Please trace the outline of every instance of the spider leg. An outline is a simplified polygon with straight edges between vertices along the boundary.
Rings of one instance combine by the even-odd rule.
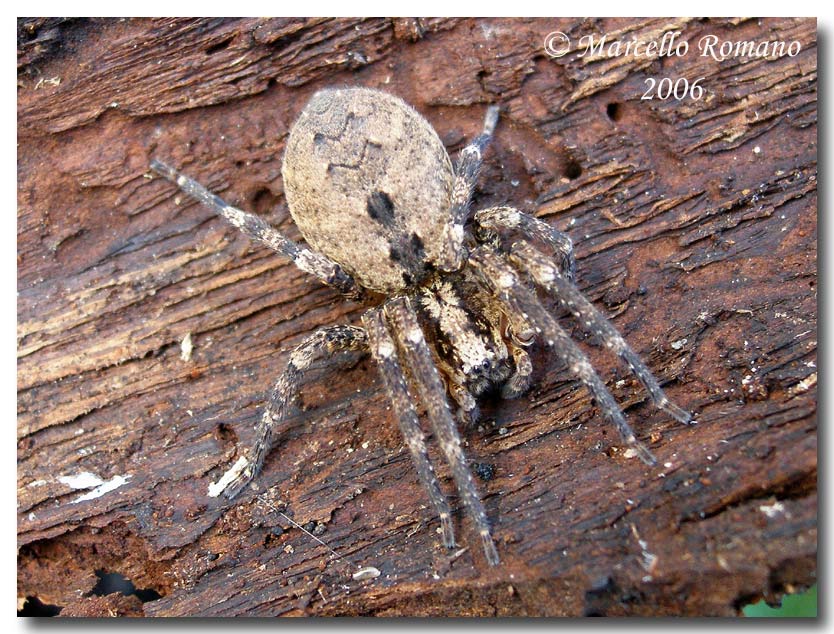
[[[511,342],[507,344],[513,356],[515,368],[514,372],[501,387],[501,397],[507,399],[514,399],[526,392],[529,388],[533,370],[532,363],[528,354],[523,348]]]
[[[649,369],[614,327],[581,292],[578,288],[555,267],[546,256],[530,245],[520,242],[513,244],[510,254],[511,261],[527,273],[541,286],[558,298],[562,305],[572,313],[585,331],[600,337],[606,347],[614,351],[626,364],[646,389],[654,404],[680,422],[686,424],[694,422],[691,414],[670,401]]]
[[[486,558],[490,565],[497,565],[500,561],[491,535],[489,524],[472,475],[468,468],[462,451],[460,438],[446,398],[446,394],[438,371],[434,364],[429,348],[408,297],[399,297],[385,304],[385,312],[417,387],[421,399],[426,408],[435,436],[449,464],[458,490],[480,535]]]
[[[273,387],[268,405],[255,429],[255,436],[251,446],[242,458],[221,477],[220,481],[210,487],[209,496],[214,497],[222,493],[229,499],[233,498],[261,472],[265,459],[273,445],[281,424],[285,419],[288,407],[297,395],[304,372],[320,359],[331,361],[336,353],[350,351],[367,351],[368,341],[366,332],[361,328],[342,325],[320,329],[307,338],[291,352],[286,368]]]
[[[491,105],[487,110],[482,133],[461,150],[455,169],[455,176],[452,188],[450,211],[450,221],[447,227],[447,232],[453,244],[462,245],[464,233],[464,226],[468,218],[471,199],[476,185],[478,176],[483,159],[483,155],[492,138],[499,117],[499,105]],[[456,270],[460,263],[456,262],[448,270]],[[458,254],[463,258],[463,250]]]
[[[420,481],[426,490],[440,518],[444,545],[448,548],[455,547],[455,542],[450,509],[448,503],[440,489],[434,470],[429,459],[424,436],[415,407],[408,391],[405,375],[398,356],[396,345],[389,332],[380,309],[372,309],[363,315],[363,321],[369,337],[371,353],[378,365],[390,400],[393,405],[403,437],[408,447]]]
[[[477,422],[480,417],[480,409],[474,396],[471,392],[465,385],[453,381],[449,381],[449,392],[455,402],[458,406],[458,417],[465,427],[467,427]]]
[[[184,192],[205,205],[223,217],[231,224],[250,237],[279,253],[290,258],[298,268],[317,277],[323,282],[352,297],[358,297],[360,292],[354,280],[337,264],[325,257],[289,239],[258,216],[241,210],[229,205],[218,196],[209,191],[199,183],[158,160],[154,159],[149,163],[152,170],[174,183]]]
[[[500,206],[480,210],[475,213],[474,219],[477,224],[486,229],[495,231],[508,230],[517,230],[529,238],[539,240],[553,248],[559,259],[559,271],[569,280],[575,280],[575,260],[572,241],[568,235],[553,228],[546,223],[530,215],[508,206]]]
[[[470,260],[480,273],[484,281],[511,310],[524,315],[543,336],[546,342],[579,378],[588,389],[599,405],[605,417],[613,423],[625,443],[636,452],[643,462],[653,466],[657,462],[649,450],[637,439],[615,400],[604,383],[596,373],[585,355],[556,321],[543,307],[534,293],[523,284],[512,267],[494,252],[481,248],[470,253]]]

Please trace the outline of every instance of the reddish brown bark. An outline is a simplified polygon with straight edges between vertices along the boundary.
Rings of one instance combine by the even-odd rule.
[[[18,492],[19,596],[62,608],[62,614],[237,615],[732,614],[751,597],[777,595],[814,581],[816,569],[816,25],[814,20],[520,20],[143,20],[21,21],[18,98]],[[346,372],[312,377],[290,435],[267,461],[259,498],[253,491],[232,504],[205,496],[207,488],[235,458],[236,441],[246,441],[290,348],[319,325],[357,323],[362,310],[241,235],[160,179],[147,178],[150,157],[167,159],[239,206],[259,212],[295,239],[298,235],[281,204],[280,162],[288,128],[312,92],[327,85],[384,87],[423,111],[453,153],[480,128],[485,103],[500,103],[504,112],[483,172],[476,207],[505,201],[534,211],[577,243],[579,286],[606,312],[666,385],[673,400],[698,413],[698,426],[682,428],[644,402],[644,392],[613,358],[591,347],[592,359],[661,463],[654,469],[626,457],[585,390],[541,348],[534,348],[535,387],[524,399],[484,403],[484,425],[465,434],[504,563],[487,567],[468,521],[456,515],[461,553],[446,553],[370,360]],[[544,55],[543,37],[558,29],[577,41],[583,34],[652,38],[677,30],[693,47],[688,55],[657,60]],[[706,33],[730,40],[797,40],[802,48],[797,56],[718,62],[698,55],[694,44]],[[703,99],[641,100],[647,77],[702,77]],[[159,598],[96,597],[97,571],[116,572]],[[85,502],[65,478],[84,472],[124,485]],[[357,582],[349,565],[282,519],[278,507],[354,564],[377,567],[382,576]],[[189,332],[195,347],[190,360],[182,360],[180,343]]]

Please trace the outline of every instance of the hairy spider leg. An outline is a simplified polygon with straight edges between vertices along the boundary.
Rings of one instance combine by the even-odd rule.
[[[464,385],[455,381],[454,378],[448,378],[448,389],[451,396],[458,407],[457,416],[464,426],[469,426],[475,423],[480,417],[480,409],[477,403],[477,400],[470,390]]]
[[[245,234],[277,252],[290,258],[298,268],[317,277],[323,282],[350,296],[357,297],[362,293],[353,279],[341,267],[324,256],[294,242],[272,227],[259,216],[243,211],[228,204],[199,183],[158,160],[154,159],[149,163],[152,170],[174,183],[184,192],[213,210]]]
[[[475,213],[474,218],[476,224],[484,228],[496,231],[507,230],[517,230],[529,238],[538,239],[553,249],[558,258],[559,272],[570,281],[575,280],[575,259],[572,240],[566,233],[557,230],[535,217],[508,206],[498,206],[481,210]]]
[[[272,448],[286,418],[288,408],[297,395],[306,370],[310,369],[315,362],[322,360],[332,362],[337,360],[335,354],[352,351],[368,353],[368,336],[362,328],[344,325],[338,325],[318,330],[308,337],[291,352],[286,368],[273,387],[268,404],[260,420],[256,426],[254,440],[245,455],[245,464],[236,464],[227,473],[232,474],[232,479],[222,492],[229,499],[233,498],[261,472],[266,457]]]
[[[408,297],[400,297],[385,303],[384,310],[415,382],[420,397],[425,407],[436,438],[449,465],[458,490],[480,535],[486,559],[490,565],[498,565],[499,557],[491,533],[487,517],[472,476],[462,452],[460,437],[446,397],[446,393],[438,371],[434,364],[430,350]]]
[[[468,218],[471,200],[474,191],[477,184],[478,176],[483,160],[483,155],[493,136],[499,114],[499,106],[492,105],[487,109],[482,133],[461,150],[455,168],[455,175],[452,188],[449,223],[445,229],[452,237],[454,243],[462,244],[464,233],[464,226]],[[459,257],[465,256],[462,249]]]
[[[615,328],[581,292],[574,284],[563,275],[557,267],[553,265],[547,257],[532,246],[522,242],[513,243],[510,253],[510,261],[524,271],[539,285],[556,297],[565,308],[570,311],[586,332],[599,337],[605,346],[615,352],[644,386],[654,404],[680,422],[686,424],[693,424],[692,415],[670,401],[661,388],[653,374]]]
[[[533,369],[531,360],[529,354],[521,347],[511,342],[509,342],[508,347],[514,359],[515,371],[501,387],[501,397],[507,399],[514,399],[526,392],[529,388]]]
[[[599,336],[607,347],[615,351],[644,386],[655,405],[682,423],[689,424],[693,422],[691,414],[671,402],[665,395],[652,373],[614,327],[593,305],[573,283],[575,267],[572,243],[567,235],[554,229],[540,220],[511,207],[501,206],[478,211],[475,215],[475,221],[484,228],[494,230],[518,230],[530,238],[537,238],[554,248],[559,258],[556,267],[550,259],[531,245],[521,242],[514,243],[510,250],[510,260],[528,274],[541,286],[556,297],[567,310],[572,313],[586,332]]]
[[[601,408],[603,415],[613,423],[625,443],[634,450],[644,463],[654,467],[656,460],[652,454],[636,437],[615,400],[593,368],[586,356],[542,305],[536,295],[522,283],[512,266],[494,251],[479,248],[470,254],[470,260],[481,273],[484,281],[510,309],[525,316],[542,335],[545,341],[589,390]]]
[[[374,308],[363,314],[362,320],[368,334],[371,353],[377,364],[390,401],[393,406],[403,438],[409,450],[419,478],[440,518],[443,542],[447,548],[454,548],[455,542],[450,507],[440,488],[434,469],[429,459],[425,439],[413,401],[409,394],[405,376],[394,341],[389,332],[380,309]]]

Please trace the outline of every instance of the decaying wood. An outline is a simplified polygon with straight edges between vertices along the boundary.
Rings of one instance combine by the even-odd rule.
[[[18,144],[18,493],[19,595],[73,614],[218,615],[344,614],[423,615],[735,614],[739,606],[760,595],[771,598],[814,581],[816,570],[816,23],[809,19],[733,20],[145,20],[21,21],[19,39]],[[535,387],[524,399],[484,403],[484,423],[465,434],[503,562],[489,569],[467,520],[455,515],[461,551],[446,552],[371,363],[311,378],[288,436],[269,459],[259,487],[232,503],[206,496],[207,488],[234,460],[236,442],[246,441],[290,348],[318,326],[358,322],[362,309],[247,239],[147,171],[152,156],[171,162],[241,207],[255,210],[297,239],[283,203],[280,163],[289,126],[312,93],[323,86],[356,84],[390,89],[424,113],[453,152],[479,130],[486,103],[501,103],[503,113],[475,205],[513,202],[570,234],[577,245],[579,286],[607,313],[662,380],[673,400],[698,413],[698,426],[681,427],[650,406],[636,381],[602,350],[589,346],[594,362],[661,463],[654,469],[626,457],[585,390],[541,348],[534,348]],[[587,33],[626,40],[679,30],[692,49],[683,57],[545,56],[544,36],[558,29],[575,41]],[[797,40],[802,50],[793,57],[716,60],[699,56],[694,44],[707,33],[729,40]],[[642,101],[646,77],[703,77],[704,98]],[[119,573],[156,596],[145,602],[92,592],[102,571]],[[314,533],[343,559],[285,520],[282,513]],[[380,577],[353,579],[358,566],[376,567]],[[180,344],[190,334],[190,357]]]

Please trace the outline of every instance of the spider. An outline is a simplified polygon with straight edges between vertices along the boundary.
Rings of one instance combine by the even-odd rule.
[[[461,151],[455,166],[433,127],[400,98],[369,88],[322,89],[313,96],[290,131],[281,170],[288,207],[308,246],[292,242],[259,217],[231,206],[192,179],[155,159],[150,167],[255,240],[292,259],[297,266],[350,297],[371,304],[361,318],[362,326],[338,325],[317,330],[293,350],[255,430],[254,441],[208,493],[233,498],[259,474],[280,433],[304,375],[314,362],[336,363],[348,352],[370,353],[377,365],[418,476],[440,520],[442,540],[448,549],[455,546],[450,506],[437,481],[417,407],[423,406],[435,441],[450,469],[456,488],[479,535],[489,565],[500,563],[482,502],[461,448],[457,423],[473,422],[478,416],[477,397],[493,387],[505,398],[519,397],[530,386],[532,367],[526,348],[537,338],[542,339],[592,393],[605,417],[614,424],[623,442],[647,464],[655,465],[654,456],[636,437],[617,404],[587,358],[538,298],[541,292],[551,294],[588,331],[619,356],[642,383],[655,405],[682,423],[694,422],[690,414],[668,400],[652,373],[611,324],[574,285],[574,258],[571,239],[542,221],[507,205],[487,208],[470,215],[470,203],[483,156],[498,122],[499,107],[488,106],[482,133]],[[510,243],[513,234],[524,238]]]

